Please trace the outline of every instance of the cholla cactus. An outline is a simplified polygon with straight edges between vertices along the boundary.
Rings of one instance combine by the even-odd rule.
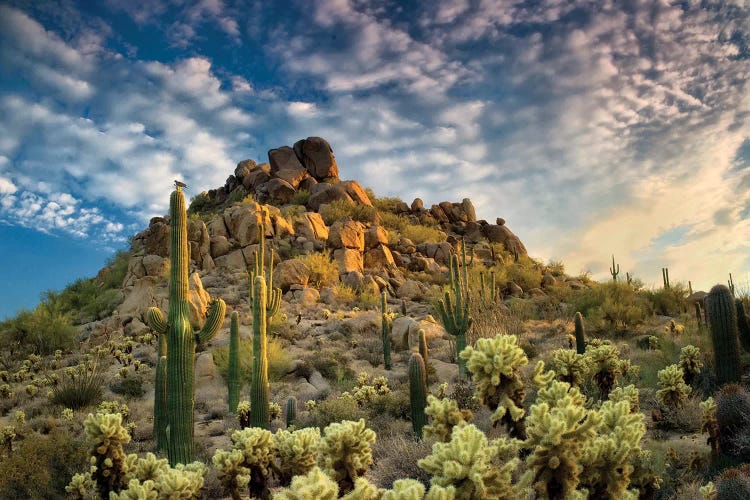
[[[713,482],[710,482],[705,485],[699,488],[699,490],[702,496],[703,500],[716,500],[718,496],[717,490]]]
[[[65,487],[65,491],[69,494],[72,499],[79,500],[90,499],[96,486],[91,477],[91,473],[78,473],[73,475],[70,483]]]
[[[681,349],[678,363],[683,373],[685,383],[691,385],[696,376],[700,373],[703,364],[700,358],[700,350],[698,347],[691,345],[686,345]]]
[[[250,401],[244,400],[239,402],[236,409],[240,425],[243,429],[250,425],[250,409],[251,411]]]
[[[328,473],[336,480],[342,493],[347,493],[353,490],[355,480],[364,475],[369,467],[373,462],[371,450],[371,445],[375,442],[376,436],[374,432],[366,427],[364,419],[357,421],[343,421],[339,423],[332,423],[324,429],[324,434],[319,444],[319,460],[323,465]]]
[[[418,462],[419,467],[431,474],[431,485],[443,487],[455,487],[455,498],[475,498],[516,499],[518,495],[511,483],[513,473],[521,461],[515,456],[517,449],[511,441],[504,438],[489,443],[485,434],[474,425],[470,424],[454,428],[450,442],[446,443],[437,442],[433,445],[432,454]],[[494,458],[503,460],[502,464]]]
[[[12,444],[17,435],[16,430],[14,426],[4,426],[0,431],[0,445],[6,448],[9,455],[12,453]]]
[[[24,411],[20,410],[17,410],[14,415],[15,425],[19,428],[24,426],[26,422],[26,417]]]
[[[683,381],[683,372],[679,365],[674,364],[666,367],[658,372],[658,383],[659,389],[656,394],[661,406],[670,409],[675,409],[681,407],[684,402],[690,395],[690,387]]]
[[[110,492],[120,491],[125,485],[125,475],[127,471],[124,452],[122,446],[130,442],[131,438],[128,432],[122,425],[122,415],[118,413],[99,413],[95,415],[89,414],[84,424],[87,437],[93,442],[92,464],[94,465],[91,475],[98,492],[103,498],[107,498]]]
[[[269,415],[271,420],[280,419],[282,415],[282,411],[281,406],[277,403],[273,402],[269,402]]]
[[[629,404],[631,413],[635,413],[640,411],[639,396],[639,391],[633,384],[623,387],[618,387],[611,391],[609,395],[609,401],[616,403],[620,401],[627,401]]]
[[[321,436],[318,428],[304,428],[293,432],[278,430],[273,437],[276,456],[279,460],[278,471],[282,485],[288,485],[294,476],[305,475],[316,466],[319,443]]]
[[[5,383],[5,384],[0,385],[0,398],[5,399],[9,399],[13,397],[14,393],[11,388],[9,384]]]
[[[111,413],[113,414],[118,413],[122,416],[122,421],[128,421],[130,414],[129,407],[125,403],[121,403],[117,401],[102,401],[97,408],[97,412],[102,414]]]
[[[473,417],[472,412],[467,409],[459,409],[456,401],[449,398],[438,399],[430,394],[427,398],[428,405],[425,409],[425,413],[429,418],[430,424],[423,428],[424,438],[434,438],[442,442],[446,442],[450,441],[453,430],[456,426],[462,426],[472,421]]]
[[[581,460],[583,467],[581,482],[589,488],[590,495],[594,498],[623,498],[630,483],[630,475],[634,470],[634,463],[640,452],[640,442],[646,431],[643,414],[639,412],[632,414],[629,401],[612,402],[607,400],[598,412],[601,419],[597,435],[586,443]]]
[[[572,386],[580,387],[585,379],[589,369],[588,358],[570,349],[559,349],[552,352],[552,358],[550,362],[551,369],[555,372],[556,379],[568,383]]]
[[[718,456],[719,452],[719,428],[716,416],[717,405],[711,396],[707,399],[699,404],[702,411],[702,421],[701,432],[708,433],[709,436],[707,442],[710,446],[714,457]]]
[[[241,450],[234,449],[229,451],[225,450],[217,450],[212,459],[213,464],[218,470],[218,478],[225,492],[231,496],[233,500],[239,500],[242,498],[240,491],[248,487],[250,480],[250,469],[244,466],[244,456]]]
[[[72,409],[68,408],[64,408],[62,411],[61,416],[62,420],[66,421],[67,422],[72,422],[72,421],[74,417],[74,412]]]
[[[596,412],[588,412],[584,406],[584,398],[578,389],[564,382],[552,381],[547,388],[539,390],[537,403],[531,407],[527,421],[528,438],[523,442],[523,447],[532,450],[526,461],[528,469],[522,481],[523,484],[533,484],[540,497],[549,499],[568,498],[576,489],[580,481],[581,467],[580,458],[586,448],[587,441],[594,437],[602,416]]]
[[[168,459],[158,459],[154,454],[149,452],[144,458],[139,457],[135,454],[129,454],[126,458],[126,462],[128,467],[127,474],[128,482],[133,479],[136,479],[142,483],[149,480],[157,480],[159,476],[167,472],[169,468]]]
[[[274,494],[273,500],[336,500],[338,497],[339,485],[334,481],[318,467],[314,467],[310,472],[303,476],[296,476],[292,479],[291,486]]]
[[[233,432],[231,439],[233,443],[232,450],[239,450],[243,456],[243,461],[236,466],[232,463],[232,468],[228,466],[221,471],[224,476],[223,484],[229,484],[233,482],[239,483],[244,482],[244,478],[238,478],[234,481],[229,478],[229,474],[235,472],[239,475],[247,475],[241,472],[243,468],[248,469],[249,479],[248,486],[251,498],[268,498],[269,494],[268,482],[274,458],[274,450],[273,435],[268,430],[257,428],[248,428]],[[227,455],[218,452],[213,458],[226,464]]]
[[[476,384],[476,393],[482,403],[494,412],[492,416],[493,423],[502,422],[508,429],[511,437],[525,438],[523,401],[525,397],[525,390],[520,370],[528,364],[528,358],[519,346],[517,336],[499,335],[491,339],[479,339],[476,344],[476,348],[468,347],[460,354],[466,362],[467,368],[471,373]]]
[[[589,362],[590,370],[593,375],[593,379],[599,388],[602,399],[607,398],[609,394],[616,382],[616,377],[622,373],[623,368],[619,350],[613,345],[606,343],[596,345],[592,342],[587,348],[585,354]]]
[[[423,500],[425,493],[425,487],[421,482],[414,479],[401,479],[394,481],[393,488],[384,492],[381,498],[383,500]]]

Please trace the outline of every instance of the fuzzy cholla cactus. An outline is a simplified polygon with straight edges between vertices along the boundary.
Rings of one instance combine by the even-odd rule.
[[[674,364],[666,367],[658,372],[658,383],[659,389],[657,393],[658,402],[665,408],[670,409],[678,409],[690,395],[690,387],[684,381],[683,376],[683,372],[679,365]]]
[[[718,456],[719,452],[719,428],[716,416],[717,405],[713,398],[709,397],[704,401],[699,404],[702,412],[702,421],[701,432],[707,433],[709,435],[707,442],[710,446],[714,457]]]
[[[231,438],[233,445],[229,455],[221,449],[213,456],[214,464],[219,467],[223,485],[241,487],[246,484],[252,498],[267,498],[269,494],[268,482],[274,458],[273,436],[270,431],[259,428],[248,428],[233,432]],[[227,493],[238,499],[239,491],[230,489]],[[242,455],[242,461],[237,463],[234,451],[239,451]],[[247,475],[248,481],[244,480]],[[232,477],[233,473],[236,477]]]
[[[571,386],[580,387],[585,379],[589,369],[588,358],[570,349],[559,349],[552,352],[552,358],[550,362],[550,367],[555,373],[556,379],[570,384]]]
[[[580,459],[589,440],[594,437],[602,417],[597,412],[588,412],[584,406],[584,398],[578,389],[564,382],[552,381],[548,387],[539,390],[536,403],[531,407],[527,421],[528,438],[523,442],[523,447],[532,450],[526,460],[528,469],[522,480],[522,484],[532,484],[541,498],[567,498],[573,495],[580,481],[581,467]]]
[[[691,345],[686,345],[681,349],[678,363],[683,372],[684,380],[689,386],[695,378],[700,372],[703,365],[701,359],[700,350],[698,347]]]
[[[119,412],[115,414],[107,413],[98,413],[95,415],[89,414],[84,424],[87,437],[93,443],[92,466],[91,476],[100,495],[104,498],[108,498],[109,493],[121,490],[125,485],[125,475],[127,471],[126,458],[122,446],[130,442],[131,438],[126,428],[122,426],[122,416]]]
[[[581,460],[583,467],[581,481],[589,488],[589,492],[593,498],[623,498],[630,483],[630,477],[635,468],[634,463],[640,453],[640,442],[646,431],[643,414],[631,412],[630,403],[626,401],[615,402],[606,401],[598,412],[601,422],[596,436],[587,442]]]
[[[334,481],[318,467],[314,467],[305,475],[296,476],[292,479],[291,486],[274,494],[273,500],[336,500],[338,497],[338,484]]]
[[[168,467],[153,480],[141,481],[137,479],[131,479],[128,483],[127,488],[122,490],[119,494],[112,493],[109,497],[110,500],[140,500],[145,499],[149,500],[166,499],[194,499],[201,498],[201,490],[204,484],[204,478],[206,471],[206,466],[197,461],[187,465],[179,464],[174,468]]]
[[[244,466],[244,456],[241,450],[235,449],[231,450],[217,450],[211,460],[218,471],[218,478],[225,492],[230,495],[233,500],[238,500],[242,498],[240,492],[248,487],[250,479],[250,470]]]
[[[240,426],[243,428],[249,427],[250,423],[250,413],[251,409],[250,402],[246,400],[243,400],[238,403],[236,410],[238,417]]]
[[[476,393],[482,403],[493,411],[492,420],[495,424],[499,421],[506,425],[512,437],[525,438],[523,419],[524,414],[523,403],[525,396],[524,382],[521,378],[521,369],[528,364],[528,358],[519,346],[517,337],[508,335],[499,335],[491,339],[482,338],[477,341],[476,348],[469,346],[465,348],[461,355],[476,384]]]
[[[294,476],[305,475],[316,466],[317,461],[318,447],[321,436],[318,428],[304,428],[293,432],[285,430],[278,430],[273,437],[276,456],[279,460],[278,471],[282,485],[288,485]]]
[[[444,443],[450,441],[453,430],[456,426],[462,426],[472,421],[473,417],[472,412],[467,409],[459,409],[456,401],[449,398],[438,399],[430,394],[427,398],[427,406],[424,413],[429,417],[430,425],[427,425],[423,428],[424,438],[433,438]]]
[[[586,349],[585,355],[588,359],[590,366],[590,372],[593,376],[593,379],[599,388],[602,398],[607,398],[609,394],[616,382],[616,377],[623,373],[623,366],[619,350],[614,346],[607,343],[603,343],[596,345],[592,342]]]
[[[341,493],[348,493],[354,489],[356,479],[364,475],[373,461],[371,450],[371,446],[375,441],[376,437],[375,432],[366,427],[364,419],[357,421],[343,421],[339,423],[332,423],[324,429],[324,434],[319,444],[319,461],[338,484]]]
[[[631,413],[636,413],[640,411],[639,391],[633,384],[622,387],[618,387],[611,391],[609,395],[609,401],[616,403],[620,401],[627,401],[629,404]]]
[[[513,473],[521,461],[516,457],[517,448],[513,442],[504,438],[489,443],[484,433],[472,424],[454,428],[450,442],[445,443],[437,442],[433,444],[432,455],[418,461],[419,467],[432,475],[431,485],[446,488],[451,487],[455,488],[455,498],[478,498],[511,499],[518,498],[518,493],[513,487],[511,482]]]

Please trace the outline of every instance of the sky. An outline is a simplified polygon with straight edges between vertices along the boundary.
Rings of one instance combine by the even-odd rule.
[[[589,270],[594,278],[606,280],[613,253],[621,268],[652,286],[661,285],[661,267],[669,267],[671,282],[691,280],[696,290],[725,282],[730,271],[739,287],[747,284],[750,268],[750,4],[747,0],[622,1],[606,0],[439,0],[419,2],[344,0],[251,1],[202,0],[0,1],[0,287],[0,318],[37,303],[40,291],[60,288],[77,277],[91,276],[153,216],[166,213],[173,178],[186,181],[188,196],[222,185],[241,159],[267,160],[267,150],[310,136],[322,136],[332,144],[342,178],[357,180],[381,196],[420,197],[428,204],[471,198],[480,219],[502,217],[537,259],[562,261],[570,275]]]

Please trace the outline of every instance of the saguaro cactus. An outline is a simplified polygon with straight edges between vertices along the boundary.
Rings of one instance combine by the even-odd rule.
[[[295,397],[289,397],[286,403],[286,412],[285,416],[286,422],[286,427],[288,428],[293,426],[296,419],[296,415],[297,401]]]
[[[738,332],[741,345],[744,350],[750,352],[750,320],[745,311],[744,305],[741,299],[735,299],[736,310],[738,323]]]
[[[182,190],[178,187],[170,196],[170,261],[169,310],[166,322],[161,311],[155,308],[150,308],[147,315],[152,328],[159,334],[166,336],[166,447],[170,464],[175,465],[179,463],[187,464],[192,461],[193,455],[194,407],[194,363],[196,342],[204,343],[214,337],[223,322],[226,306],[223,300],[219,299],[212,300],[204,326],[198,333],[194,333],[189,321],[188,288],[188,278],[189,248],[187,236],[187,222],[185,202]],[[156,429],[156,436],[162,429]]]
[[[267,342],[266,332],[267,324],[267,293],[265,279],[262,275],[254,277],[254,289],[252,306],[253,310],[253,363],[251,387],[251,426],[266,429],[270,428],[269,400],[270,396],[270,389],[268,377]]]
[[[610,274],[612,275],[613,281],[617,282],[617,276],[620,272],[620,268],[619,264],[615,264],[615,259],[613,254],[612,256],[612,266],[610,269]]]
[[[228,383],[229,405],[229,411],[233,413],[236,412],[239,401],[239,391],[240,387],[239,376],[239,337],[238,326],[239,320],[237,310],[231,313],[230,332],[229,354],[228,371]]]
[[[739,383],[742,372],[736,308],[731,291],[725,285],[716,285],[711,290],[706,298],[706,314],[709,321],[715,356],[715,368],[719,385],[731,382]]]
[[[670,287],[669,274],[668,268],[662,268],[663,281],[664,289],[669,289]]]
[[[466,374],[466,362],[460,355],[466,346],[466,334],[471,326],[472,320],[469,315],[469,299],[465,248],[462,244],[462,257],[461,266],[459,266],[458,258],[455,254],[451,255],[450,264],[450,291],[445,293],[444,298],[438,301],[437,308],[442,323],[447,332],[455,338],[456,350],[456,357],[459,368],[459,376],[463,378]]]
[[[410,358],[408,365],[410,386],[410,402],[412,425],[414,432],[418,439],[422,440],[423,430],[426,422],[425,409],[427,403],[426,399],[427,393],[426,368],[421,355],[417,353],[413,353]]]
[[[388,312],[387,303],[387,295],[384,290],[381,295],[381,335],[383,347],[384,363],[384,367],[387,371],[391,369],[391,344],[392,322],[392,318]]]
[[[277,288],[273,288],[273,271],[274,251],[272,247],[271,254],[267,273],[265,266],[265,211],[261,211],[261,221],[258,226],[258,231],[259,247],[254,257],[254,265],[253,269],[249,271],[250,297],[251,304],[253,302],[255,293],[254,288],[255,277],[260,276],[264,276],[267,287],[266,306],[266,320],[268,324],[278,312],[280,307],[281,297],[281,289]]]
[[[580,312],[576,312],[574,319],[575,327],[576,348],[577,354],[585,354],[585,329],[584,325],[583,318]]]

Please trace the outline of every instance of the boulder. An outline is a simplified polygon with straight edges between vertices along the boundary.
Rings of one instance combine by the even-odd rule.
[[[259,190],[265,190],[271,199],[280,204],[288,204],[294,196],[296,192],[294,185],[284,179],[279,177],[280,178],[273,178],[259,187]]]
[[[327,240],[329,235],[329,231],[320,214],[313,212],[305,212],[302,216],[294,221],[294,230],[296,234],[310,240]]]
[[[211,220],[207,226],[207,229],[210,237],[221,236],[225,238],[229,238],[229,232],[226,225],[224,221],[224,217],[220,215],[215,217]]]
[[[247,160],[240,161],[237,165],[234,172],[234,176],[241,182],[245,175],[249,174],[257,165],[256,161],[249,159],[245,159]]]
[[[412,203],[410,209],[414,212],[419,212],[423,210],[424,208],[424,204],[422,199],[420,198],[415,198]]]
[[[225,255],[217,257],[214,260],[216,266],[224,268],[233,269],[244,269],[247,265],[242,249],[237,249]]]
[[[545,273],[542,278],[541,283],[544,288],[548,287],[553,286],[555,285],[557,281],[555,277],[550,273]]]
[[[383,269],[381,270],[391,269],[396,267],[392,254],[387,246],[381,244],[372,249],[368,250],[364,255],[364,267],[368,269]]]
[[[281,262],[274,267],[273,278],[274,286],[280,288],[285,293],[294,285],[307,286],[310,275],[310,270],[300,259],[290,259]]]
[[[351,220],[345,221],[338,221],[333,224],[330,229],[328,239],[328,245],[334,249],[345,248],[354,249],[361,252],[365,247],[365,238],[364,225],[359,222]]]
[[[152,218],[148,228],[143,232],[136,236],[136,240],[142,235],[144,249],[146,254],[151,254],[165,257],[169,257],[169,235],[170,233],[169,224],[166,219],[159,217]]]
[[[416,345],[419,326],[419,322],[409,317],[401,316],[393,319],[392,324],[391,336],[393,343],[397,350],[408,350],[411,344],[410,337]]]
[[[358,182],[353,180],[345,181],[339,184],[345,191],[356,203],[368,206],[373,206],[367,194],[362,186]]]
[[[425,292],[421,283],[415,280],[410,279],[406,279],[403,284],[397,288],[396,295],[398,298],[410,300],[417,300],[422,298]]]
[[[233,246],[228,240],[225,236],[213,236],[210,240],[210,253],[213,258],[221,257],[227,254],[232,250]]]
[[[294,229],[291,223],[285,218],[280,215],[272,216],[273,225],[275,232],[275,236],[278,238],[283,238],[286,236],[290,236],[295,234]]]
[[[343,187],[339,185],[333,185],[325,183],[320,183],[312,186],[311,195],[306,206],[315,211],[319,211],[321,206],[338,200],[344,200],[353,204],[354,200],[349,195]]]
[[[353,272],[362,272],[364,268],[363,257],[361,252],[354,249],[343,248],[334,250],[334,259],[338,266],[340,274],[349,274]]]
[[[425,272],[430,274],[434,274],[442,272],[441,266],[432,258],[424,257],[420,255],[416,255],[411,257],[408,267],[409,271]]]
[[[267,182],[271,179],[270,170],[270,166],[267,164],[263,164],[245,175],[242,181],[243,186],[247,191],[252,192],[256,190],[261,185]]]
[[[242,246],[258,243],[259,231],[259,227],[262,221],[260,207],[257,203],[234,205],[224,211],[224,221],[231,237],[233,237]]]
[[[364,293],[368,292],[376,295],[380,293],[380,289],[374,279],[368,275],[367,276],[358,271],[354,271],[342,276],[342,282],[360,293]]]
[[[301,168],[304,170],[304,166],[302,165],[291,147],[287,146],[283,146],[279,148],[269,150],[268,155],[270,166],[270,172],[272,176],[277,176],[278,172],[287,169],[297,170]]]
[[[211,299],[209,295],[204,289],[198,273],[192,273],[188,279],[189,290],[188,299],[188,308],[190,323],[195,327],[202,327],[205,322],[205,318],[208,308]]]
[[[507,285],[506,290],[508,295],[512,297],[519,297],[523,295],[523,290],[519,285],[512,281],[510,281]]]
[[[426,257],[434,259],[438,264],[449,265],[451,255],[453,252],[453,248],[451,244],[447,242],[441,242],[439,243],[424,243],[416,246],[418,252],[422,253]]]
[[[312,306],[319,302],[320,298],[320,294],[317,289],[305,287],[301,289],[293,291],[294,299],[300,304],[307,307]]]
[[[366,249],[371,249],[376,247],[380,245],[388,245],[388,230],[381,226],[377,225],[370,225],[367,229],[364,235],[364,243]]]
[[[312,177],[319,181],[328,178],[338,178],[338,169],[334,154],[330,145],[325,139],[318,137],[308,137],[307,139],[301,140],[294,144],[294,151],[301,162]]]
[[[169,260],[163,257],[156,255],[147,255],[142,258],[142,263],[145,271],[145,275],[149,276],[160,277],[164,276],[169,270]]]
[[[526,248],[517,236],[513,233],[504,225],[497,225],[488,224],[482,228],[484,236],[491,242],[496,243],[501,243],[507,251],[514,255],[526,255],[527,253]]]

